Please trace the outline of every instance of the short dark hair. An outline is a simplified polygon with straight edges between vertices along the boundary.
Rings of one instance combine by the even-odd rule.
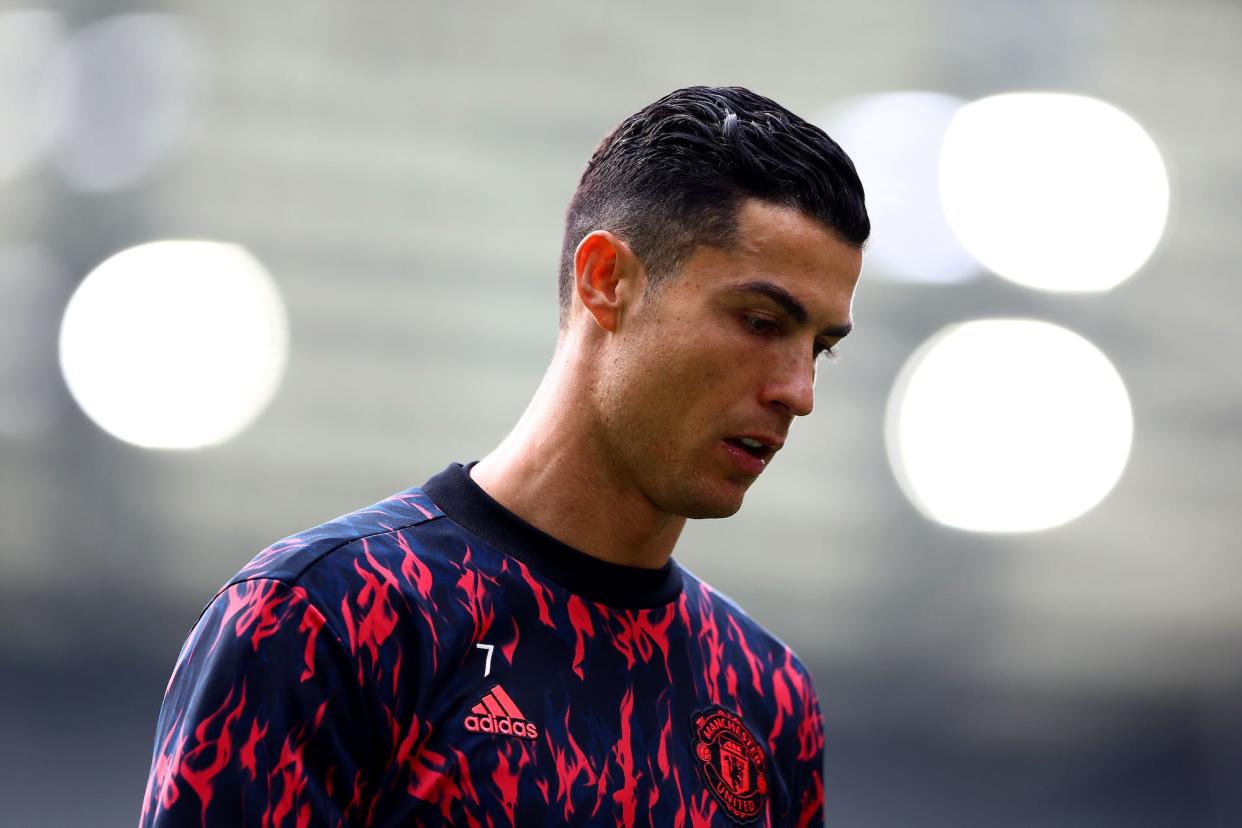
[[[676,90],[622,121],[595,149],[567,210],[559,278],[560,326],[566,325],[573,292],[575,251],[583,238],[593,230],[609,230],[625,240],[647,269],[649,287],[677,272],[697,247],[703,244],[729,250],[736,241],[738,209],[751,197],[794,208],[821,222],[847,244],[861,248],[871,232],[862,185],[853,164],[843,150],[822,130],[769,99],[741,87],[692,87]]]

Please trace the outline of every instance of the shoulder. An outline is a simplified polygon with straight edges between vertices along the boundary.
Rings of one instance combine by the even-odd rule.
[[[422,488],[410,488],[369,506],[279,540],[261,551],[224,584],[216,598],[275,581],[318,610],[327,620],[328,627],[352,648],[357,647],[356,628],[377,629],[376,624],[368,622],[413,612],[421,617],[444,617],[448,622],[460,602],[444,599],[455,592],[466,571],[492,567],[492,561],[457,524],[447,518]]]
[[[739,675],[751,677],[753,686],[770,683],[770,693],[761,691],[760,696],[778,704],[795,704],[804,708],[818,707],[810,671],[790,646],[749,614],[732,598],[683,568],[685,578],[686,602],[691,622],[696,623],[703,629],[714,631],[723,647],[725,661],[734,665]]]
[[[271,579],[297,586],[312,569],[342,553],[347,556],[365,540],[393,535],[442,518],[443,514],[420,488],[410,488],[369,506],[281,539],[262,550],[225,584],[225,588],[247,580]]]
[[[795,660],[796,656],[786,643],[755,619],[732,598],[683,567],[688,604],[702,615],[710,614],[716,625],[723,627],[721,631],[729,640],[743,641],[752,648],[758,647],[767,652],[787,654]]]
[[[466,638],[476,627],[477,604],[462,595],[497,566],[496,554],[447,517],[420,486],[400,492],[372,505],[282,539],[262,550],[227,582],[204,611],[232,617],[241,609],[251,608],[248,617],[268,618],[273,601],[284,600],[292,609],[270,622],[298,629],[322,626],[342,647],[351,672],[364,677],[403,673],[401,684],[409,693],[418,682],[431,680],[467,643]],[[288,639],[296,644],[302,640],[291,632]],[[389,689],[397,685],[390,681],[382,684]]]

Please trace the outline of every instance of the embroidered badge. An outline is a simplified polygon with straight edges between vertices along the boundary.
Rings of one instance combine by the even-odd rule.
[[[472,732],[494,733],[532,740],[538,738],[538,729],[534,723],[527,721],[517,705],[501,686],[497,684],[483,696],[481,701],[472,708],[470,713],[465,716],[463,723],[466,729]]]
[[[739,716],[714,704],[691,715],[691,751],[700,775],[707,787],[728,815],[737,822],[744,824],[755,821],[763,812],[767,794],[767,782],[765,756],[760,745]]]

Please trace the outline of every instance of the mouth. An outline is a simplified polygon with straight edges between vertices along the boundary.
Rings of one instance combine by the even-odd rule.
[[[723,439],[727,449],[737,463],[748,473],[757,474],[763,470],[776,452],[780,449],[783,443],[773,438],[755,435],[742,435]]]

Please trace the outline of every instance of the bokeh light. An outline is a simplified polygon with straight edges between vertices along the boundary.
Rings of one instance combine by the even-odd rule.
[[[1108,103],[1074,94],[1022,93],[986,97],[961,108],[945,133],[940,169],[942,196],[949,223],[965,247],[989,269],[1004,278],[1029,287],[1057,291],[1104,291],[1113,287],[1136,272],[1151,255],[1162,233],[1168,213],[1169,183],[1161,155],[1151,138],[1133,118]]]
[[[63,24],[59,15],[51,11],[38,9],[25,9],[0,12],[0,182],[13,178],[30,168],[46,151],[52,130],[50,109],[47,94],[49,69],[64,40]]]
[[[124,441],[150,448],[193,448],[225,442],[249,425],[271,400],[283,374],[288,348],[287,318],[278,289],[261,264],[240,246],[205,241],[162,241],[131,248],[109,258],[86,277],[67,305],[60,331],[60,364],[70,392],[86,414],[106,431]]]
[[[944,329],[919,348],[901,371],[888,402],[886,433],[889,460],[906,495],[928,517],[943,524],[973,531],[1008,532],[1032,531],[1060,525],[1088,511],[1109,493],[1122,473],[1129,454],[1133,429],[1129,398],[1118,372],[1098,349],[1076,333],[1042,321],[1012,319],[976,320]]]
[[[199,95],[203,74],[203,50],[191,26],[177,15],[140,13],[112,16],[83,27],[70,38],[55,61],[50,80],[55,134],[53,161],[71,187],[86,191],[113,190],[131,186],[168,158],[184,138],[189,117]]]
[[[956,238],[945,217],[940,194],[939,167],[941,146],[946,128],[965,101],[953,96],[930,92],[908,91],[862,96],[842,101],[818,121],[851,157],[864,183],[873,230],[867,253],[868,273],[898,280],[942,283],[963,281],[979,274],[980,266]]]

